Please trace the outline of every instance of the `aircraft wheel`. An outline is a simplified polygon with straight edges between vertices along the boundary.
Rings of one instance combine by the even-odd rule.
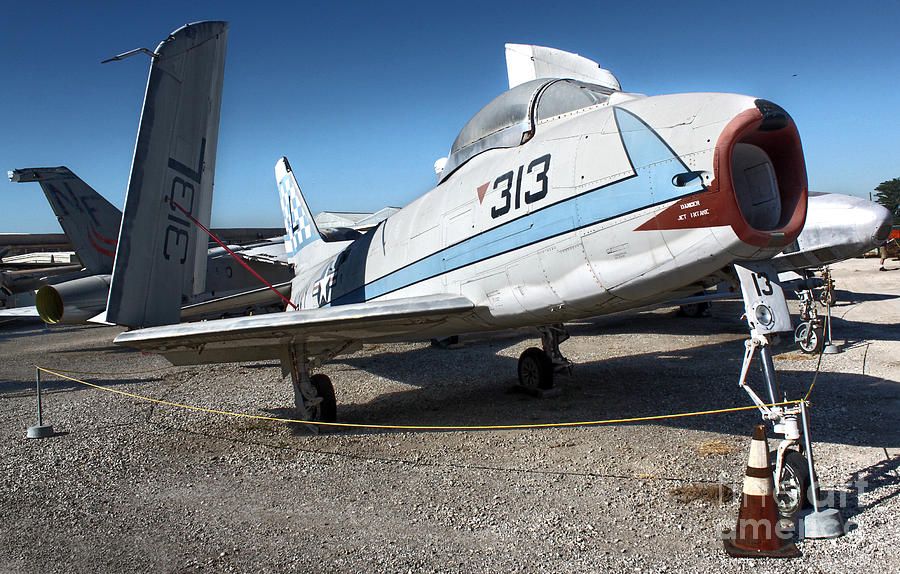
[[[329,377],[323,374],[315,374],[310,377],[310,382],[315,389],[318,395],[322,400],[317,406],[312,409],[312,416],[311,420],[323,422],[336,422],[336,400],[333,386]]]
[[[832,291],[827,290],[823,290],[820,294],[819,299],[822,305],[828,307],[833,307],[835,303],[836,299],[833,289]]]
[[[811,507],[811,502],[808,495],[810,480],[807,459],[797,451],[789,450],[785,452],[781,477],[774,477],[779,484],[779,491],[776,497],[776,505],[781,515],[789,518],[794,517],[802,508]],[[771,458],[773,461],[776,453],[771,453]]]
[[[521,386],[527,389],[550,389],[553,385],[553,366],[551,360],[543,350],[533,347],[525,350],[520,357],[518,363],[518,376]]]
[[[813,327],[810,322],[803,322],[795,329],[795,340],[802,351],[809,354],[818,354],[824,349],[824,331],[822,327]]]
[[[707,313],[710,308],[710,303],[705,301],[704,302],[692,303],[681,305],[679,309],[679,314],[684,317],[695,318],[703,317]]]

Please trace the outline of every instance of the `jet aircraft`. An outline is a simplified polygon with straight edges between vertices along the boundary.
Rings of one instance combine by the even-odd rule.
[[[609,72],[584,79],[553,77],[527,80],[493,99],[462,128],[439,175],[438,186],[355,240],[325,243],[315,225],[291,167],[284,157],[276,163],[276,179],[286,217],[286,250],[295,269],[288,312],[177,325],[178,279],[191,276],[189,224],[174,221],[206,201],[200,188],[214,159],[205,131],[207,102],[218,95],[204,85],[191,92],[163,82],[176,59],[188,70],[209,69],[215,50],[186,50],[185,46],[215,44],[225,23],[198,23],[178,30],[157,48],[153,59],[108,303],[107,320],[135,328],[116,337],[116,343],[162,354],[178,365],[280,358],[285,373],[291,375],[298,409],[307,419],[334,420],[335,408],[331,382],[313,372],[316,366],[365,342],[432,338],[461,333],[527,326],[541,327],[544,350],[530,347],[520,358],[518,372],[522,385],[548,388],[562,359],[563,322],[635,308],[687,295],[734,274],[734,263],[768,260],[791,244],[802,230],[807,204],[806,172],[798,131],[788,112],[772,102],[748,96],[708,93],[648,97],[621,91]],[[192,112],[196,127],[173,136],[154,127],[177,114],[165,103],[180,98]],[[766,292],[774,275],[752,274]],[[186,145],[169,147],[177,139]]]
[[[730,278],[740,282],[750,334],[738,383],[781,435],[775,467],[776,490],[795,502],[802,499],[802,456],[788,449],[802,449],[801,406],[777,406],[785,397],[776,381],[769,343],[775,335],[792,330],[789,312],[771,259],[794,242],[804,226],[808,196],[805,163],[797,126],[785,109],[765,99],[734,94],[702,93],[650,96],[623,91],[613,75],[585,57],[536,46],[506,51],[511,88],[490,101],[461,129],[446,159],[436,163],[437,186],[357,238],[327,242],[315,224],[288,160],[276,162],[276,182],[285,216],[285,250],[293,268],[290,303],[284,312],[180,324],[182,296],[203,291],[207,242],[198,229],[209,224],[227,27],[226,22],[197,22],[175,30],[154,50],[135,50],[152,56],[105,314],[106,321],[130,327],[114,343],[161,354],[176,365],[278,359],[293,385],[298,416],[309,421],[335,421],[336,407],[331,380],[313,371],[324,362],[368,342],[419,340],[517,327],[538,327],[543,345],[527,349],[518,360],[518,378],[523,387],[549,388],[556,371],[570,366],[558,347],[567,337],[564,322],[653,305],[686,296]],[[762,362],[769,405],[745,381],[750,364],[757,353]]]

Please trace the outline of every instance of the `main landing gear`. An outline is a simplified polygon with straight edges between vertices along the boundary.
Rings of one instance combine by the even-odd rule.
[[[283,378],[290,376],[294,392],[294,403],[300,419],[313,422],[336,422],[336,400],[333,386],[329,377],[323,374],[310,374],[310,369],[315,365],[309,360],[304,344],[296,348],[292,346],[285,349],[281,361]]]
[[[556,324],[539,327],[542,341],[542,349],[532,347],[525,350],[520,357],[518,363],[518,375],[520,386],[526,391],[535,392],[549,389],[553,387],[553,381],[555,373],[564,372],[571,374],[573,363],[564,357],[559,350],[559,345],[570,337],[563,324]]]
[[[815,294],[809,284],[812,274],[804,273],[804,278],[807,284],[796,291],[800,304],[800,322],[794,332],[794,340],[804,353],[815,354],[822,352],[825,343],[824,328],[824,320],[818,313]],[[823,293],[828,293],[827,288]]]

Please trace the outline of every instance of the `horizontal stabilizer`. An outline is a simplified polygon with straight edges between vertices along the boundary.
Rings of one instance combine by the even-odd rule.
[[[0,309],[0,319],[12,319],[39,318],[40,316],[37,310],[36,306],[31,306],[27,307],[19,307],[7,309]]]
[[[260,288],[185,306],[181,309],[181,320],[193,320],[199,317],[225,313],[235,313],[245,309],[263,306],[277,305],[283,310],[283,300],[279,295],[289,298],[291,291],[291,281],[274,285],[274,291],[267,286]]]
[[[416,297],[278,313],[141,329],[123,333],[116,337],[115,343],[154,353],[161,353],[174,364],[198,364],[279,358],[282,347],[303,342],[311,347],[343,347],[355,342],[422,339],[427,330],[452,318],[472,313],[475,305],[465,297],[446,295]]]

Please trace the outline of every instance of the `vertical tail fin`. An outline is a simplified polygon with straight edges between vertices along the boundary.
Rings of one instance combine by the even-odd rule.
[[[117,238],[122,215],[119,210],[66,167],[57,167],[20,169],[9,172],[10,180],[16,182],[38,182],[43,190],[63,230],[72,243],[79,258],[86,269],[95,274],[110,274],[112,270]]]
[[[106,320],[117,324],[138,327],[178,323],[183,295],[203,292],[206,272],[207,238],[178,210],[179,206],[209,228],[228,23],[210,21],[186,25],[174,32],[158,46],[151,63],[113,271]]]
[[[299,264],[299,253],[303,248],[316,242],[323,242],[320,233],[300,189],[287,158],[283,157],[276,163],[275,172],[277,185],[280,196],[286,234],[285,239],[285,251],[296,270]]]

